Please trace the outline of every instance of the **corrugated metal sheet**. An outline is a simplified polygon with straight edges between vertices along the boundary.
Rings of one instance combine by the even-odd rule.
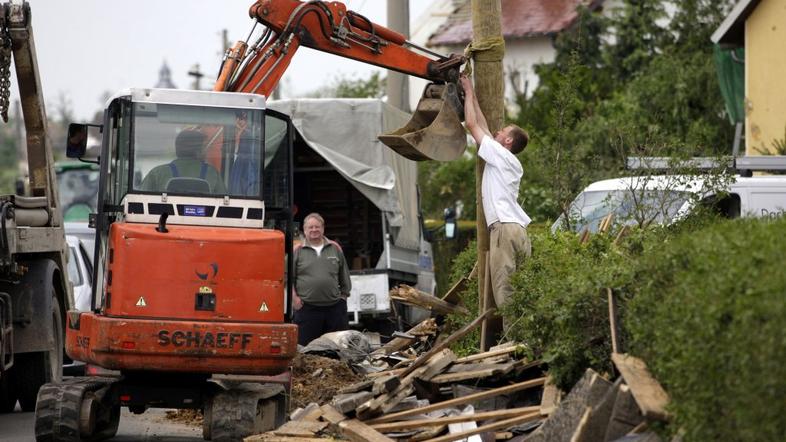
[[[581,3],[589,3],[584,0],[502,0],[502,30],[505,40],[552,34],[559,32],[570,26],[577,17],[576,7]],[[472,40],[471,3],[467,1],[457,8],[446,23],[429,39],[428,46],[440,46],[463,45],[468,43]],[[593,7],[601,1],[589,2]]]

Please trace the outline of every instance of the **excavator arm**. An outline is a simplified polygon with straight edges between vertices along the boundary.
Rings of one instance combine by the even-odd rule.
[[[465,131],[462,125],[463,109],[457,84],[460,66],[465,61],[464,57],[456,55],[445,57],[411,44],[403,35],[372,22],[363,16],[347,9],[343,3],[337,2],[286,0],[259,0],[250,7],[250,16],[265,27],[260,37],[249,46],[248,41],[236,43],[226,56],[214,89],[218,91],[247,92],[269,96],[277,85],[299,47],[303,46],[426,79],[430,81],[410,122],[402,128],[390,134],[381,135],[380,140],[397,152],[413,160],[452,160],[461,155],[466,145]]]

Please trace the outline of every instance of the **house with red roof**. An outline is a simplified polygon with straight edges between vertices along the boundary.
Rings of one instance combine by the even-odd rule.
[[[593,10],[600,10],[606,14],[621,3],[617,0],[501,0],[502,15],[501,19],[502,31],[506,44],[505,56],[503,63],[506,78],[505,93],[507,98],[512,98],[517,91],[530,93],[537,87],[538,78],[534,71],[535,64],[554,62],[555,56],[554,39],[561,32],[573,26],[578,17],[577,8],[581,3]],[[473,38],[470,0],[436,0],[430,9],[414,24],[412,35],[412,41],[442,53],[462,53]],[[423,88],[412,84],[411,93],[417,93]],[[426,37],[423,28],[436,29]],[[411,97],[416,102],[418,97]]]

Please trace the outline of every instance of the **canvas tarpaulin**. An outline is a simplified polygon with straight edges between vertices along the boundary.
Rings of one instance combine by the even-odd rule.
[[[289,116],[303,140],[384,213],[393,230],[395,246],[418,250],[420,232],[416,183],[417,179],[416,163],[395,153],[377,139],[377,135],[395,130],[407,122],[409,115],[377,99],[293,99],[268,102],[268,107]]]

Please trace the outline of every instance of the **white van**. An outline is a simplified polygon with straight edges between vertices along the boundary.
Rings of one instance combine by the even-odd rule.
[[[777,217],[786,214],[786,175],[752,177],[736,175],[719,190],[712,190],[705,178],[674,175],[649,175],[628,177],[598,181],[587,186],[572,202],[569,211],[570,223],[566,222],[565,216],[560,216],[552,226],[552,231],[569,228],[577,232],[587,229],[591,232],[596,232],[602,219],[614,212],[614,223],[634,225],[668,224],[690,213],[697,204],[712,208],[727,218],[750,217]]]

